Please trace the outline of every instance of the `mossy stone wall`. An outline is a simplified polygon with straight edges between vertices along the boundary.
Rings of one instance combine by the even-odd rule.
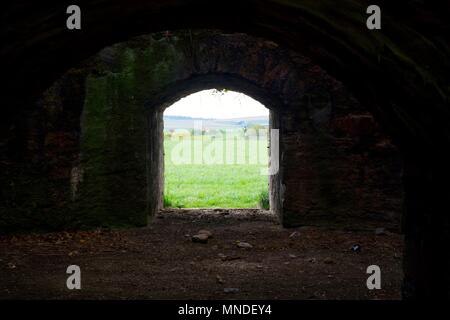
[[[6,222],[6,226],[18,225],[44,229],[145,226],[162,206],[163,172],[162,115],[164,108],[188,94],[211,88],[225,88],[242,92],[258,100],[271,109],[276,129],[280,129],[280,172],[271,179],[271,200],[283,226],[318,225],[375,226],[379,224],[398,227],[402,196],[398,153],[373,119],[342,85],[305,57],[266,40],[241,34],[226,34],[208,30],[155,34],[141,37],[106,48],[53,86],[43,99],[41,112],[36,112],[28,134],[28,142],[37,163],[20,174],[6,179],[5,184],[20,188],[18,192],[8,191],[8,195],[19,194],[15,198],[26,199],[21,203],[9,201],[6,208],[16,223]]]

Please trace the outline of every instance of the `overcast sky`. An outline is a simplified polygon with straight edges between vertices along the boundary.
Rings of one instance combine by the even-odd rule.
[[[187,117],[204,118],[225,119],[246,117],[265,116],[269,116],[269,110],[260,103],[259,102],[244,94],[232,91],[228,91],[224,93],[214,93],[214,90],[204,90],[185,97],[166,109],[163,115],[189,116]]]

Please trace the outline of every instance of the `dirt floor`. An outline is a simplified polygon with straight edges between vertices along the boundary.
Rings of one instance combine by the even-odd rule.
[[[257,210],[180,210],[163,211],[149,227],[115,231],[103,230],[0,237],[0,299],[250,299],[400,299],[401,273],[402,235],[387,232],[332,230],[314,227],[282,229],[270,213]],[[368,290],[366,286],[366,268],[374,264],[381,268],[382,290]],[[68,290],[66,286],[67,275],[66,270],[69,265],[80,265],[82,286],[81,290]],[[191,237],[203,229],[209,230],[213,234],[206,244],[193,242]],[[353,245],[360,245],[361,251],[351,251]],[[252,248],[241,248],[237,245],[246,246],[243,242],[250,244]]]

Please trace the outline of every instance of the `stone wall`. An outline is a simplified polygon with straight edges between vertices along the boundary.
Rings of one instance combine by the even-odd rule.
[[[287,109],[282,112],[282,121],[285,125],[283,133],[283,169],[285,173],[282,178],[287,191],[284,195],[283,205],[285,224],[290,225],[314,224],[321,225],[338,225],[359,228],[382,226],[399,231],[403,194],[402,187],[402,161],[400,153],[373,118],[340,83],[328,76],[318,67],[309,63],[303,65],[302,75],[305,79],[304,93],[298,109]]]
[[[33,204],[8,203],[3,209],[22,226],[44,228],[58,221],[54,228],[141,226],[161,207],[162,191],[162,110],[185,95],[209,88],[225,88],[242,92],[258,100],[270,109],[280,128],[280,173],[271,179],[273,194],[271,203],[279,203],[276,210],[283,225],[287,227],[302,225],[336,225],[357,228],[379,226],[397,229],[401,210],[401,160],[398,152],[373,119],[342,85],[308,59],[281,47],[275,43],[241,34],[225,34],[215,31],[182,31],[141,37],[105,49],[78,68],[70,71],[48,91],[40,102],[41,107],[32,118],[37,120],[29,124],[28,139],[32,152],[47,169],[36,173],[37,185],[52,185],[35,191],[25,183],[18,192],[26,199],[34,198],[39,200]],[[6,182],[15,186],[17,178],[10,176]]]

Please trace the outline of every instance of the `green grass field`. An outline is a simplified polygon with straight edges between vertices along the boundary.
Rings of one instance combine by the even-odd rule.
[[[183,147],[171,137],[165,137],[164,145],[165,149],[165,185],[164,196],[165,207],[192,208],[248,208],[267,207],[268,181],[268,176],[261,174],[261,170],[268,167],[267,139],[257,139],[241,135],[233,140],[227,140],[220,138],[213,138],[209,136],[199,136],[183,138],[191,142]],[[189,163],[180,163],[180,158]],[[203,149],[203,160],[199,157]],[[203,146],[199,145],[203,139]],[[232,160],[230,154],[235,155]],[[261,200],[266,204],[260,204]]]

